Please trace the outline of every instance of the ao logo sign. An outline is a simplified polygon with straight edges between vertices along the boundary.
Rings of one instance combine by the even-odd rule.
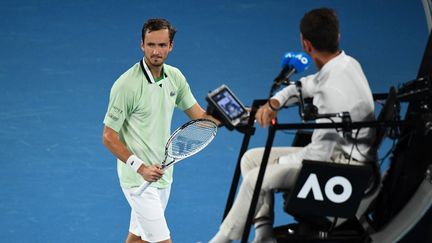
[[[307,65],[309,61],[307,57],[306,57],[301,54],[297,54],[296,57],[296,58],[300,60],[302,64]]]
[[[352,193],[352,186],[350,182],[344,177],[340,176],[334,176],[329,179],[326,183],[324,189],[325,194],[327,198],[331,201],[335,203],[342,203],[348,200]],[[316,175],[317,174],[311,173],[303,186],[297,196],[299,198],[306,199],[306,198],[310,191],[312,191],[313,196],[315,200],[320,201],[324,201],[323,195]],[[337,186],[341,186],[343,190],[340,194],[335,193],[333,189]]]
[[[292,60],[290,59],[294,58],[300,61],[302,64],[307,65],[309,63],[309,59],[305,56],[307,54],[300,53],[296,53],[288,52],[290,53],[286,53],[284,57],[285,59],[284,58],[283,63],[284,65],[284,61],[288,60]]]

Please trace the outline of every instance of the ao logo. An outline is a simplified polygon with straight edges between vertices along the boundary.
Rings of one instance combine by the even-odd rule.
[[[327,198],[331,201],[335,203],[342,203],[348,200],[352,193],[352,186],[350,182],[344,177],[340,176],[336,176],[329,179],[326,183],[324,189],[325,194]],[[323,196],[316,174],[311,173],[303,186],[297,196],[299,198],[305,199],[311,190],[315,200],[320,201],[324,200]],[[338,194],[334,192],[334,187],[338,185],[341,186],[343,189],[342,193]]]
[[[306,57],[301,54],[297,54],[296,57],[298,59],[302,62],[301,63],[305,65],[308,64],[309,61],[307,57]]]
[[[306,65],[307,63],[308,65],[308,59],[305,57],[301,57],[301,62]]]

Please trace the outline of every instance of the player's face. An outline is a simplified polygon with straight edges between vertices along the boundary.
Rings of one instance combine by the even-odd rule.
[[[161,30],[153,31],[145,33],[145,37],[143,41],[141,41],[141,47],[144,53],[147,64],[154,66],[161,66],[164,62],[168,56],[169,52],[171,52],[173,45],[169,38],[169,29],[163,29]]]

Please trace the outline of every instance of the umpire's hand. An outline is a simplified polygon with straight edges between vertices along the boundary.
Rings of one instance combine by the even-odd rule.
[[[270,99],[267,103],[259,108],[256,113],[255,118],[258,123],[263,127],[265,128],[276,118],[277,114],[277,112],[280,106],[279,102],[275,99]]]

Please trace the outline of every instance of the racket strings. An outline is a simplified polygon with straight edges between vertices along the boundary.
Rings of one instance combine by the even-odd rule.
[[[168,148],[168,155],[173,158],[182,158],[187,157],[199,151],[207,145],[213,138],[216,134],[217,126],[211,122],[202,121],[200,122],[196,122],[189,125],[180,130],[172,139],[169,147]]]

